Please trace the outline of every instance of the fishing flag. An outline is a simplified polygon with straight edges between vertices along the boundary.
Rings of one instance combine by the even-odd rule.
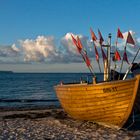
[[[107,57],[102,47],[101,48],[102,53],[103,61],[107,60]]]
[[[96,41],[97,39],[96,35],[95,34],[92,29],[91,27],[90,30],[91,36],[93,41]]]
[[[114,54],[114,61],[118,61],[122,59],[121,58],[119,52],[116,50]]]
[[[117,38],[122,38],[123,39],[124,38],[122,33],[118,27],[117,36]]]
[[[83,46],[79,37],[77,35],[77,41],[78,47],[80,50],[81,51],[83,47]]]
[[[98,29],[99,41],[99,42],[101,46],[104,40],[101,33],[99,29]]]
[[[126,61],[129,65],[127,54],[125,50],[123,56],[123,61]]]
[[[135,45],[135,43],[129,31],[128,34],[126,42],[127,43],[134,45]]]
[[[72,40],[75,45],[78,46],[77,41],[71,33]]]
[[[95,51],[96,61],[99,61],[99,56],[96,45],[94,45]]]
[[[81,49],[82,50],[81,46],[77,45],[79,44],[77,40],[76,40],[72,34],[71,33],[72,40],[75,45],[77,48],[79,53],[81,53]]]
[[[87,53],[88,52],[84,51],[84,59],[86,63],[86,64],[88,67],[92,65],[91,64],[90,60],[87,55]]]

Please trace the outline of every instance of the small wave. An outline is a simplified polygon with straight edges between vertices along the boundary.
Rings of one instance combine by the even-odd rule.
[[[55,99],[46,99],[48,100],[44,99],[46,100],[42,99],[0,99],[0,102],[18,102],[22,103],[35,102],[56,102],[59,100]]]

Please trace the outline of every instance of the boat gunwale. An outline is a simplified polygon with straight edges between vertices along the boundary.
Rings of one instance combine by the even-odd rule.
[[[71,84],[67,83],[69,84],[65,83],[67,84],[61,84],[63,85],[59,84],[53,87],[56,88],[60,87],[58,88],[63,87],[61,88],[66,87],[73,87],[77,86],[78,87],[83,86],[81,87],[85,86],[89,86],[88,87],[95,85],[93,86],[100,86],[114,84],[125,83],[126,82],[135,81],[136,79],[136,77],[134,77],[134,78],[122,80],[110,81],[105,82],[107,81],[105,81],[97,83],[93,84],[95,83],[87,84],[89,83],[77,83],[79,84],[75,83]]]

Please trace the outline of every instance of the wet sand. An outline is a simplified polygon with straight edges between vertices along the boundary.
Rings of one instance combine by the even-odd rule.
[[[114,128],[110,128],[102,126],[96,123],[84,121],[81,121],[75,120],[71,118],[60,108],[49,108],[47,109],[28,109],[18,110],[14,109],[13,111],[9,110],[1,110],[0,113],[0,140],[34,140],[32,139],[39,140],[133,140],[137,139],[136,140],[140,139],[140,131],[139,129],[135,130],[133,129],[129,130],[123,129],[118,130]]]

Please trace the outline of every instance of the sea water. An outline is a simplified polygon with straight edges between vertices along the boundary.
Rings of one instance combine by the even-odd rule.
[[[85,82],[91,83],[92,81],[92,74],[88,73],[0,73],[0,108],[22,107],[44,107],[49,105],[55,105],[53,106],[59,105],[59,102],[56,95],[53,87],[61,82],[66,83],[80,83],[81,80]],[[97,78],[98,82],[99,81],[103,80],[103,74],[96,74]]]
[[[60,82],[67,83],[76,83],[80,82],[80,80],[91,82],[92,76],[91,74],[87,73],[0,73],[0,107],[2,108],[15,107],[41,107],[51,105],[59,105],[59,103],[54,90],[54,86],[60,83]]]

